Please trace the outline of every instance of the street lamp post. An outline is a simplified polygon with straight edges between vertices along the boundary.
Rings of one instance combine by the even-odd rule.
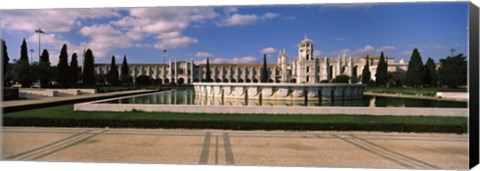
[[[453,57],[453,55],[456,50],[452,48],[453,49],[448,50],[452,53],[451,57]]]
[[[35,33],[38,33],[39,37],[38,38],[39,42],[38,40],[39,44],[38,47],[39,49],[38,50],[39,56],[38,56],[40,59],[41,47],[41,41],[40,40],[41,34],[45,34],[45,32],[39,28],[36,30],[35,29]],[[33,63],[33,58],[32,61]]]
[[[34,50],[32,49],[30,49],[31,55],[30,54],[31,60],[30,59],[31,62],[29,63],[33,63],[33,54]]]

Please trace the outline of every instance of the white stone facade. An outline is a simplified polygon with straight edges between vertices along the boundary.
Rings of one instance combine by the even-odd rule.
[[[298,56],[289,63],[287,53],[284,49],[279,52],[277,64],[268,64],[268,82],[275,83],[315,84],[324,81],[330,81],[338,75],[346,75],[359,78],[367,61],[365,56],[361,56],[354,58],[350,56],[332,57],[315,57],[314,52],[313,41],[305,37],[298,46]],[[160,83],[165,84],[171,83],[184,84],[191,84],[194,82],[205,82],[206,76],[206,64],[196,64],[192,61],[170,61],[169,64],[129,64],[130,71],[130,75],[135,78],[141,75],[146,75]],[[263,64],[210,64],[211,76],[213,82],[220,83],[257,83],[261,81],[261,72]],[[388,72],[406,72],[409,65],[402,60],[397,64],[393,58],[387,58]],[[379,56],[369,55],[369,69],[371,73],[371,77],[374,81],[377,65],[379,61]],[[96,74],[107,74],[111,64],[97,64],[95,67]],[[121,69],[120,63],[117,67],[119,74]]]

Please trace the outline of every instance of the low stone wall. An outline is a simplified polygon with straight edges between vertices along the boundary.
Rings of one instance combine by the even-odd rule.
[[[179,104],[175,105],[161,104],[120,104],[100,103],[108,101],[135,97],[140,96],[144,96],[145,94],[108,99],[75,104],[73,109],[76,111],[108,111],[119,112],[134,111],[157,112],[199,113],[214,114],[281,114],[304,115],[322,115],[337,114],[360,115],[371,115],[410,116],[431,116],[468,117],[468,108],[436,108],[384,107],[338,107],[316,106],[234,106],[224,106],[216,104],[212,105],[187,105]]]
[[[363,96],[363,92],[365,85],[361,84],[332,83],[306,84],[278,83],[193,83],[196,96],[215,98],[226,98],[249,99],[280,100],[315,100],[319,99],[324,100],[342,100],[361,99]]]
[[[33,99],[49,97],[69,96],[77,95],[92,94],[97,94],[96,89],[20,89],[19,92],[19,96],[20,98]]]
[[[141,104],[121,104],[91,103],[74,104],[74,111],[108,111],[119,112],[134,111],[157,112],[172,112],[185,113],[228,114],[284,114],[307,115],[321,115],[338,114],[361,115],[380,115],[403,116],[455,116],[468,117],[468,109],[454,108],[396,108],[392,107],[384,108],[376,107],[378,108],[360,107],[316,107],[290,106],[286,107],[282,106],[209,106],[187,105],[163,105]]]
[[[436,97],[440,99],[457,100],[464,101],[468,101],[469,97],[469,93],[467,92],[437,92],[436,95]]]

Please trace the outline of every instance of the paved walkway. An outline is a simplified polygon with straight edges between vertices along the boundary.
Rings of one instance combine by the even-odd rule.
[[[2,137],[3,148],[2,159],[7,160],[73,161],[90,162],[124,162],[147,163],[180,164],[237,165],[298,166],[331,167],[401,168],[418,169],[468,169],[468,135],[444,134],[385,133],[373,132],[340,132],[318,131],[297,132],[279,131],[240,131],[218,130],[181,130],[145,129],[108,129],[86,128],[46,128],[4,127]]]

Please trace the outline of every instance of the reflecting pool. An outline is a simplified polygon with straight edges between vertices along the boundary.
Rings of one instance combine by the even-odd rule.
[[[235,99],[204,97],[196,96],[193,90],[174,90],[170,91],[167,91],[150,94],[102,102],[101,103],[132,104],[167,104],[174,105],[178,104],[187,105],[219,105],[234,106],[238,105],[245,106],[341,106],[374,107],[422,107],[445,108],[467,108],[467,102],[450,101],[440,100],[415,99],[409,98],[388,97],[372,96],[368,96],[364,95],[363,99],[359,100],[340,100],[336,101],[322,100],[310,100],[306,101],[292,100],[263,100],[241,99]]]

